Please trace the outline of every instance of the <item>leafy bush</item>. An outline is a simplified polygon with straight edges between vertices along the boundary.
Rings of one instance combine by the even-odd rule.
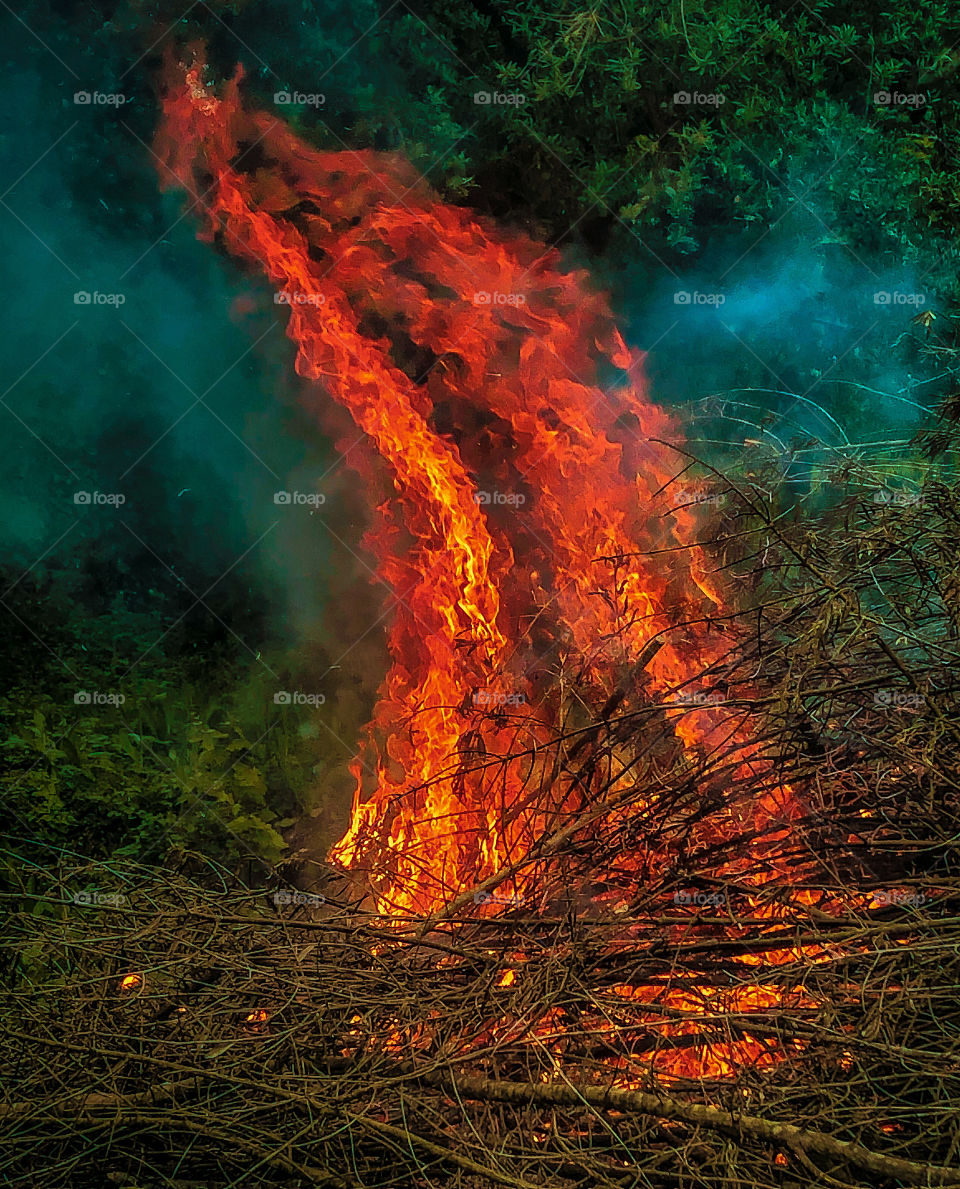
[[[482,5],[450,6],[435,0],[420,0],[412,13],[402,4],[389,12],[390,45],[415,79],[432,70],[443,91],[442,121],[459,123],[476,183],[469,200],[543,221],[561,236],[578,222],[606,237],[621,224],[681,253],[696,250],[719,229],[773,221],[818,178],[851,232],[900,242],[929,221],[946,231],[956,227],[957,54],[948,49],[960,36],[960,18],[944,4],[917,6],[894,0],[866,12],[822,1],[783,8],[755,0],[665,8],[648,0],[627,0],[615,6],[585,5],[572,0],[522,7],[498,0]],[[473,105],[472,92],[481,89],[522,93],[527,103],[493,108]],[[913,102],[875,102],[882,92],[923,97]],[[718,97],[704,102],[674,103],[676,93]],[[459,184],[460,163],[450,167]]]
[[[54,639],[57,658],[48,668],[20,667],[0,697],[0,723],[2,727],[0,792],[13,833],[96,858],[116,854],[157,861],[174,850],[197,850],[228,863],[253,857],[271,865],[279,860],[285,844],[281,832],[304,807],[315,768],[323,760],[315,709],[274,705],[275,680],[257,661],[214,655],[196,677],[196,659],[167,655],[155,647],[158,627],[116,605],[102,619],[64,625],[44,638]],[[82,673],[84,689],[79,690],[70,673]],[[27,657],[22,648],[16,655],[20,666]]]

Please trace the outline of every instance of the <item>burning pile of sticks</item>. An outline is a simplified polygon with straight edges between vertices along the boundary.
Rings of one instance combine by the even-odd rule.
[[[706,548],[739,582],[743,604],[713,628],[730,636],[729,652],[706,667],[696,692],[645,701],[632,688],[589,722],[573,696],[553,747],[530,758],[530,797],[560,769],[586,791],[583,808],[480,886],[450,890],[447,906],[428,917],[378,916],[358,872],[292,863],[267,887],[246,888],[194,855],[174,870],[44,859],[27,848],[6,848],[4,962],[2,1175],[14,1184],[438,1186],[960,1185],[960,887],[955,852],[960,820],[960,571],[960,488],[932,476],[912,499],[889,497],[875,470],[846,458],[836,464],[837,499],[815,516],[772,504],[745,480],[724,479]],[[719,727],[699,749],[677,746],[677,718],[702,711],[707,698]],[[464,754],[461,763],[495,769],[502,757]],[[623,676],[643,687],[642,666]]]

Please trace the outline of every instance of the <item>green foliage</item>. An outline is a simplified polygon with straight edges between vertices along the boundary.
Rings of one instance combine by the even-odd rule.
[[[704,247],[717,231],[771,226],[800,198],[855,244],[861,235],[901,253],[928,225],[947,233],[957,228],[957,186],[960,14],[943,0],[924,5],[888,0],[868,8],[825,1],[775,6],[763,0],[686,0],[675,7],[639,0],[594,4],[573,0],[528,4],[505,0],[453,5],[437,0],[392,5],[372,0],[331,0],[323,5],[257,0],[199,6],[184,19],[170,0],[129,0],[118,6],[97,0],[75,12],[89,34],[84,40],[106,74],[125,74],[135,45],[146,94],[156,62],[139,43],[173,21],[182,37],[207,40],[214,72],[228,75],[239,57],[246,63],[247,84],[268,110],[277,89],[325,92],[324,106],[285,109],[284,118],[329,149],[365,147],[402,150],[447,196],[499,215],[528,220],[552,239],[576,232],[602,245],[614,237],[640,237],[654,251],[682,256]],[[477,91],[520,92],[523,105],[477,105]],[[879,91],[923,96],[917,103],[875,103]],[[721,97],[722,102],[677,104],[677,92]],[[135,113],[147,138],[153,115],[146,106]],[[46,8],[37,0],[29,7],[35,21]]]
[[[116,854],[153,862],[174,851],[197,851],[232,865],[251,857],[273,865],[285,849],[282,831],[304,807],[317,765],[323,761],[315,718],[324,709],[274,705],[277,681],[259,660],[212,657],[197,679],[196,664],[154,648],[158,634],[156,622],[150,638],[141,619],[115,604],[108,616],[56,634],[57,663],[46,672],[29,669],[0,696],[0,796],[12,833],[95,858]],[[77,703],[82,694],[107,694],[123,703]],[[82,692],[70,674],[82,674]]]
[[[385,15],[390,51],[411,78],[433,83],[413,112],[392,110],[400,148],[417,141],[443,145],[459,129],[463,139],[458,156],[434,166],[431,177],[461,192],[465,167],[477,181],[466,197],[476,205],[522,212],[562,236],[579,219],[601,226],[607,235],[621,226],[680,253],[696,250],[715,228],[773,222],[815,183],[812,205],[822,204],[853,232],[877,235],[899,245],[929,221],[944,230],[956,227],[957,56],[944,51],[960,37],[960,18],[945,4],[915,6],[898,0],[867,11],[822,3],[776,9],[756,0],[665,7],[642,0],[590,6],[571,0],[529,6],[494,0],[480,8],[422,0],[413,16],[402,4]],[[479,89],[522,92],[528,99],[522,106],[477,107],[471,94]],[[924,104],[875,104],[879,90],[925,95]],[[723,96],[716,104],[676,104],[674,92]],[[436,136],[423,137],[423,119],[432,116]]]

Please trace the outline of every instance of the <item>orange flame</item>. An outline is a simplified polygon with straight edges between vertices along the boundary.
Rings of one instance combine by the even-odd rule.
[[[660,692],[696,673],[718,653],[718,641],[682,623],[701,621],[708,602],[720,600],[698,548],[674,548],[694,526],[694,513],[663,496],[678,463],[659,439],[675,427],[644,395],[640,354],[625,347],[604,295],[591,291],[583,273],[563,271],[557,252],[437,200],[406,163],[387,154],[314,152],[271,116],[244,111],[238,95],[241,70],[218,99],[204,83],[200,56],[186,71],[171,64],[157,144],[165,184],[183,185],[202,200],[208,238],[219,233],[230,250],[261,268],[289,303],[288,336],[298,345],[297,370],[323,384],[352,414],[390,470],[393,488],[378,508],[379,522],[365,540],[396,599],[388,643],[393,660],[364,750],[377,777],[373,789],[363,788],[361,755],[355,765],[358,783],[350,827],[332,853],[343,865],[372,870],[380,909],[427,913],[496,872],[582,803],[583,793],[558,781],[547,798],[524,798],[530,764],[504,762],[494,778],[489,760],[543,744],[556,717],[556,693],[545,686],[537,632],[546,628],[555,656],[577,658],[596,696],[611,695],[623,670],[654,640],[662,645],[647,669]],[[423,384],[412,381],[396,361],[400,341],[435,360]],[[703,743],[712,711],[673,711],[679,736]],[[436,425],[438,407],[458,411],[481,428],[457,441]]]
[[[267,1009],[261,1008],[256,1008],[247,1014],[244,1020],[244,1028],[248,1031],[257,1034],[262,1033],[266,1031],[266,1026],[271,1018],[272,1012]]]
[[[529,853],[535,843],[590,803],[577,779],[532,780],[536,754],[554,737],[564,698],[555,674],[571,661],[580,676],[576,693],[597,706],[607,701],[633,666],[644,662],[651,695],[662,695],[689,681],[725,652],[725,638],[709,629],[709,611],[724,601],[701,550],[690,543],[697,525],[695,507],[670,500],[671,482],[685,462],[662,441],[677,428],[645,395],[641,354],[625,346],[604,295],[593,290],[583,272],[566,271],[557,251],[440,201],[403,160],[385,153],[315,151],[272,116],[247,110],[240,101],[241,68],[217,97],[205,82],[202,54],[196,47],[186,68],[169,57],[156,148],[164,184],[187,188],[204,217],[204,234],[265,274],[289,307],[287,334],[297,347],[296,368],[347,408],[387,469],[389,484],[366,455],[349,454],[377,494],[377,519],[364,540],[394,598],[388,641],[392,663],[354,770],[357,782],[350,825],[330,856],[345,867],[367,872],[381,912],[430,914]],[[713,705],[685,705],[665,712],[683,746],[733,746],[734,776],[764,770],[755,746],[736,734]],[[760,797],[751,810],[757,827],[799,816],[790,790],[783,785]],[[771,1048],[744,1036],[724,1053],[704,1057],[701,1067],[719,1076],[736,1060],[767,1061]],[[531,876],[519,872],[499,887],[496,911],[531,894]],[[726,998],[727,1009],[774,1005],[766,989],[756,985]],[[677,991],[670,1006],[703,1011]],[[611,792],[629,791],[633,777],[622,777]],[[507,969],[498,985],[511,986],[516,974]]]

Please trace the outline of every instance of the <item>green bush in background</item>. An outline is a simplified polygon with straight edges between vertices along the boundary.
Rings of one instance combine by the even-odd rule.
[[[350,142],[403,149],[450,194],[506,216],[542,223],[554,238],[576,227],[602,244],[623,224],[649,235],[651,246],[689,254],[731,228],[769,225],[817,179],[851,241],[898,251],[929,225],[950,233],[957,225],[958,79],[960,16],[949,4],[912,5],[901,0],[869,8],[848,4],[778,5],[745,0],[672,6],[634,0],[587,5],[570,0],[528,5],[499,0],[451,6],[440,0],[353,7],[264,3],[242,4],[232,25],[263,61],[253,83],[274,90],[279,78],[305,89],[310,78],[322,78],[331,92],[324,110],[301,112],[304,123],[330,128]],[[474,103],[477,91],[524,95],[523,105]],[[677,93],[715,97],[705,102],[675,103]],[[229,56],[230,32],[216,37],[221,54]],[[372,74],[362,67],[374,62],[385,67]]]
[[[330,763],[341,759],[315,721],[327,709],[274,704],[277,682],[263,665],[242,653],[212,650],[206,658],[186,657],[157,644],[163,629],[155,618],[127,611],[119,598],[109,614],[95,620],[78,613],[72,621],[44,624],[43,643],[23,642],[8,655],[0,704],[0,798],[11,833],[91,857],[121,855],[146,861],[193,849],[233,866],[252,857],[270,865],[279,861],[285,844],[281,833],[309,803],[309,788]],[[92,694],[106,694],[115,701],[95,704]],[[43,605],[49,617],[58,603],[55,598]],[[282,673],[285,657],[268,658]],[[32,664],[46,651],[45,664]],[[82,677],[80,690],[70,672]]]

